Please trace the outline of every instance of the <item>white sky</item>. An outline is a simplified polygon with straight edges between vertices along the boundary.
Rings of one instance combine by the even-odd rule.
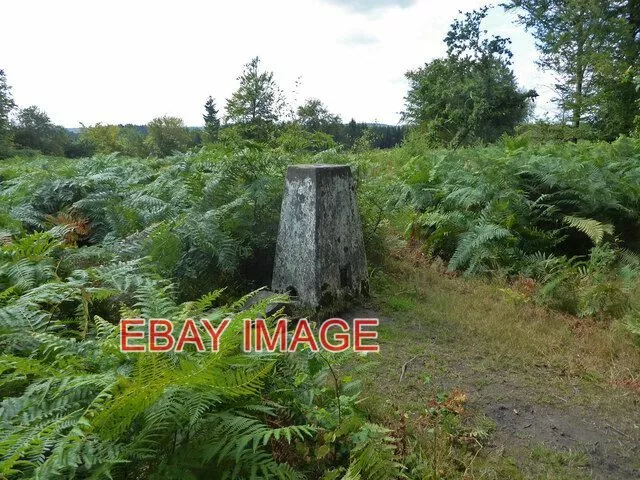
[[[0,68],[4,69],[19,107],[35,104],[45,110],[54,122],[71,128],[98,122],[143,124],[159,115],[181,116],[189,126],[202,125],[203,102],[212,94],[220,108],[235,89],[243,65],[258,54],[264,67],[275,72],[275,79],[293,103],[315,96],[346,121],[398,123],[407,87],[404,73],[446,53],[443,39],[458,10],[470,10],[488,2],[480,0],[234,0],[230,2],[190,0],[173,1],[153,0],[4,0],[0,42]],[[483,25],[491,32],[513,39],[514,70],[522,87],[538,89],[536,116],[551,112],[551,77],[542,73],[534,63],[537,54],[531,37],[498,7]],[[303,81],[297,93],[293,92],[297,77]]]

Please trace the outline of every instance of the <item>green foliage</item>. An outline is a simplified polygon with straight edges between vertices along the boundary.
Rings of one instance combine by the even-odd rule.
[[[625,319],[626,321],[625,323],[627,328],[631,333],[634,337],[637,344],[640,345],[640,312],[637,308],[628,313]]]
[[[162,157],[168,156],[176,152],[185,152],[189,147],[193,145],[192,139],[182,120],[176,117],[164,116],[153,119],[147,126],[148,134],[145,143],[152,154]]]
[[[613,227],[608,224],[603,224],[596,220],[570,216],[566,216],[564,219],[565,223],[579,230],[585,234],[597,245],[601,243],[606,233],[607,235],[613,235]]]
[[[83,128],[80,136],[80,140],[92,145],[95,153],[108,154],[118,151],[118,146],[117,139],[119,131],[119,127],[116,125],[104,125],[100,123],[95,124],[95,125]]]
[[[386,151],[378,150],[370,150],[353,157],[353,170],[357,188],[358,211],[360,213],[367,260],[370,265],[375,266],[383,265],[388,255],[388,249],[386,243],[386,238],[394,234],[398,229],[403,229],[407,214],[411,211],[398,196],[399,182],[395,166],[401,159],[399,150]]]
[[[340,116],[331,114],[326,106],[318,99],[311,98],[306,100],[306,102],[298,107],[296,121],[301,127],[310,132],[323,132],[327,134],[335,134],[337,128],[341,123]]]
[[[143,157],[148,156],[151,152],[149,145],[146,141],[148,134],[147,127],[129,124],[125,125],[104,125],[98,122],[95,126],[83,127],[77,140],[75,143],[74,151],[68,153],[67,156],[73,157],[78,157],[89,156],[95,153],[106,154],[117,152],[130,156]],[[77,154],[75,150],[80,150]]]
[[[407,125],[388,125],[372,123],[359,123],[352,119],[346,124],[339,124],[327,130],[333,136],[335,141],[346,149],[364,151],[372,148],[377,149],[390,149],[401,144],[408,129]]]
[[[119,126],[116,142],[116,151],[128,156],[137,157],[145,157],[149,155],[149,150],[145,143],[147,132],[146,127],[128,124],[127,125]],[[106,153],[113,153],[113,151],[103,152]]]
[[[527,144],[542,144],[554,142],[568,142],[582,140],[598,140],[600,133],[593,126],[583,123],[577,128],[561,123],[538,120],[537,121],[516,126],[515,133],[518,141],[524,142]],[[515,140],[506,138],[507,143]]]
[[[403,167],[404,186],[400,188],[400,198],[412,205],[416,213],[408,229],[411,235],[423,239],[427,252],[449,260],[449,270],[463,270],[466,274],[489,273],[524,274],[541,283],[541,297],[558,308],[582,315],[621,316],[627,308],[639,270],[637,265],[626,261],[623,249],[637,249],[640,224],[639,182],[640,177],[640,143],[623,137],[613,144],[588,143],[528,146],[526,139],[504,139],[502,146],[454,151],[425,151],[418,138],[406,144],[406,152],[412,156]]]
[[[452,146],[467,145],[482,142],[493,142],[503,134],[513,132],[514,127],[525,119],[529,111],[528,99],[537,96],[534,91],[524,92],[519,90],[510,63],[511,53],[508,47],[509,40],[498,36],[484,39],[480,25],[487,12],[486,7],[478,11],[467,13],[464,19],[454,21],[445,39],[448,49],[446,58],[434,60],[418,70],[407,72],[406,76],[410,84],[409,90],[405,98],[406,108],[404,118],[418,127],[421,134],[425,135],[431,146]]]
[[[322,474],[374,480],[402,475],[391,432],[370,422],[359,409],[358,383],[336,376],[336,365],[347,358],[303,350],[292,354],[253,354],[242,351],[241,319],[263,317],[267,303],[286,301],[281,297],[263,300],[244,310],[249,295],[233,302],[234,293],[244,291],[254,282],[264,283],[274,245],[285,165],[294,161],[310,162],[309,157],[287,158],[272,153],[248,150],[228,155],[214,148],[195,155],[175,156],[169,159],[131,159],[114,154],[81,160],[42,158],[9,160],[0,167],[0,202],[10,214],[0,219],[0,309],[0,475],[9,478],[319,478]],[[210,319],[214,325],[224,318],[233,318],[217,353],[156,353],[126,354],[119,351],[117,321],[123,317],[170,318],[179,326],[188,317]],[[335,152],[316,157],[316,161],[346,161]]]
[[[274,80],[272,72],[260,72],[260,60],[257,56],[245,65],[242,73],[238,79],[240,83],[238,88],[226,102],[227,122],[238,124],[244,137],[253,140],[264,141],[268,140],[273,132],[275,123],[279,120],[283,106],[283,99],[282,94]]]
[[[607,138],[612,139],[621,134],[629,134],[637,107],[638,94],[633,90],[631,69],[635,68],[640,52],[637,43],[637,1],[610,2],[605,0],[553,0],[549,1],[527,0],[510,0],[504,5],[510,9],[516,9],[519,20],[533,35],[540,54],[539,65],[554,72],[557,79],[555,89],[563,123],[567,113],[570,118],[572,126],[578,128],[583,120],[595,122]]]
[[[320,152],[337,148],[338,146],[331,136],[320,131],[311,132],[303,129],[296,124],[291,124],[282,130],[275,141],[276,145],[280,147],[286,152],[290,153],[311,152]]]
[[[292,354],[253,355],[241,351],[242,318],[261,316],[267,303],[278,299],[264,299],[249,310],[235,312],[233,304],[211,308],[220,291],[181,305],[174,303],[169,286],[153,279],[136,267],[125,272],[118,266],[120,275],[136,276],[141,281],[130,300],[119,304],[129,315],[158,316],[180,320],[188,316],[207,316],[214,324],[224,318],[232,318],[218,353],[126,354],[119,352],[116,326],[97,315],[72,319],[58,311],[63,303],[87,301],[90,306],[106,298],[123,298],[123,292],[110,282],[114,272],[107,268],[74,272],[74,276],[54,282],[61,295],[32,294],[34,309],[48,320],[37,325],[8,322],[0,332],[0,343],[14,345],[0,356],[0,390],[5,398],[0,405],[0,472],[9,478],[67,478],[77,476],[97,478],[167,478],[282,478],[304,478],[300,473],[333,467],[370,480],[379,478],[380,472],[400,472],[387,430],[368,423],[356,406],[357,396],[348,382],[326,383],[331,366],[326,359],[307,350]],[[34,315],[20,299],[1,309],[0,313]],[[299,452],[307,451],[300,461]]]
[[[5,325],[0,336],[2,341],[18,343],[13,337],[20,332],[20,345],[30,347],[28,351],[16,351],[17,355],[3,354],[0,358],[0,390],[8,394],[0,407],[0,473],[11,478],[68,478],[72,476],[91,476],[95,478],[125,478],[131,475],[162,479],[167,471],[182,472],[194,478],[299,478],[290,467],[274,459],[272,440],[285,439],[288,444],[304,442],[314,434],[316,427],[304,424],[273,427],[280,417],[278,409],[273,402],[264,403],[260,398],[266,383],[281,360],[274,356],[243,355],[240,346],[242,318],[257,315],[257,310],[241,312],[228,331],[220,352],[215,354],[183,353],[179,358],[172,354],[125,355],[118,350],[117,328],[97,315],[91,321],[79,318],[80,328],[74,328],[75,323],[45,309],[44,303],[56,304],[83,299],[82,291],[91,302],[117,294],[98,271],[87,271],[92,287],[78,273],[58,284],[61,296],[38,294],[36,302],[50,323],[27,327],[15,321]],[[193,304],[175,305],[162,284],[147,277],[135,294],[139,300],[134,306],[140,314],[181,318],[186,310],[192,315],[205,315]],[[236,316],[225,306],[205,313],[213,321]],[[33,313],[18,299],[12,312]]]
[[[218,111],[216,108],[215,102],[211,96],[209,96],[205,104],[205,113],[203,116],[205,126],[204,127],[205,140],[210,143],[217,141],[220,127],[220,120],[218,117]]]
[[[603,319],[621,317],[629,310],[640,273],[639,264],[628,261],[624,254],[607,245],[602,245],[591,248],[589,257],[586,259],[546,256],[539,254],[528,257],[523,273],[539,280],[543,284],[538,294],[539,298],[550,306],[582,317],[589,316]]]
[[[352,147],[353,151],[357,153],[361,153],[373,148],[375,137],[375,135],[371,129],[365,128],[361,135],[354,143]]]
[[[155,260],[159,274],[175,279],[180,297],[196,297],[210,288],[229,286],[241,293],[244,289],[263,286],[269,279],[276,237],[285,166],[290,160],[275,154],[246,151],[229,155],[213,150],[194,156],[141,160],[113,155],[77,161],[55,159],[34,161],[31,165],[12,160],[2,171],[4,188],[0,200],[12,214],[0,228],[16,228],[15,222],[28,231],[53,228],[62,222],[76,228],[86,224],[87,231],[81,235],[82,244],[97,246],[123,260],[149,255]],[[70,219],[59,218],[58,212],[70,212]]]
[[[4,70],[0,68],[0,159],[9,156],[12,144],[11,127],[9,119],[9,115],[15,106],[11,93],[11,87],[7,84],[6,77]]]
[[[598,132],[601,138],[612,141],[621,134],[629,135],[634,132],[634,122],[640,113],[640,94],[634,81],[638,78],[638,71],[635,66],[640,60],[640,51],[635,42],[631,41],[632,47],[626,59],[622,55],[618,54],[613,64],[597,77],[598,90],[595,96],[595,112],[593,124],[594,129]],[[633,35],[625,35],[627,42],[640,32],[636,31]]]
[[[66,130],[62,127],[54,125],[46,113],[35,106],[32,106],[19,110],[14,126],[14,141],[17,147],[37,150],[45,154],[54,155],[63,155],[67,144],[69,140]]]

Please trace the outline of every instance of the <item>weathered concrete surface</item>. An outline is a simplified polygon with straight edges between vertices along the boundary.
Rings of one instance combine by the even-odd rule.
[[[366,263],[361,225],[356,205],[355,188],[350,168],[344,165],[297,165],[288,167],[282,206],[272,285],[272,289],[277,292],[290,292],[297,297],[299,303],[316,308],[336,300],[347,300],[365,293],[368,289]]]

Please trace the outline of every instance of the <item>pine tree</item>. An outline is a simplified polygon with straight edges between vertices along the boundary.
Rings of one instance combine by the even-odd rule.
[[[220,120],[218,117],[218,111],[214,99],[210,96],[209,96],[204,106],[205,110],[203,117],[205,125],[204,129],[205,135],[205,142],[212,143],[217,140],[220,127]]]

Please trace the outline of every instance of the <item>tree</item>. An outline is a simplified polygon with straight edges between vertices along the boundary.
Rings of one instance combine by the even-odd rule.
[[[135,157],[146,157],[149,153],[149,147],[144,143],[147,136],[147,127],[130,124],[123,125],[105,124],[98,123],[92,126],[82,128],[78,141],[75,143],[73,155],[77,155],[76,150],[84,150],[82,153],[86,156],[87,151],[94,153],[107,154],[115,152],[119,152],[125,155]]]
[[[8,156],[12,144],[11,125],[9,119],[9,115],[15,106],[11,93],[11,88],[7,83],[4,70],[0,69],[0,159]]]
[[[218,117],[218,111],[214,100],[210,95],[205,104],[205,113],[203,116],[205,127],[204,125],[205,140],[208,142],[215,142],[218,138],[219,131],[220,127],[220,121]]]
[[[333,137],[326,133],[319,131],[312,132],[303,128],[298,124],[294,122],[287,125],[281,129],[275,143],[284,150],[291,153],[312,152],[319,152],[335,148],[338,146]]]
[[[116,151],[120,151],[118,143],[118,138],[120,131],[120,129],[117,125],[97,123],[95,125],[83,128],[80,135],[80,140],[92,146],[94,152],[102,154],[108,154]]]
[[[137,157],[146,157],[149,153],[149,148],[145,145],[145,141],[147,134],[147,130],[145,126],[141,126],[130,124],[119,125],[116,142],[117,146],[117,150],[128,156]]]
[[[227,121],[239,124],[245,128],[241,129],[247,137],[258,140],[266,140],[273,129],[273,125],[278,121],[283,105],[282,94],[274,80],[272,72],[261,72],[259,68],[260,61],[259,57],[255,57],[244,67],[243,72],[238,79],[240,83],[239,87],[226,102]]]
[[[20,147],[38,150],[45,154],[58,155],[63,155],[69,139],[64,128],[54,125],[46,113],[34,105],[23,109],[19,110],[14,125],[14,131],[13,136],[15,144]]]
[[[345,128],[345,144],[348,148],[352,148],[357,140],[362,134],[362,129],[359,128],[357,122],[352,118]]]
[[[499,36],[485,37],[486,31],[481,30],[481,22],[485,17],[488,9],[484,6],[481,10],[466,13],[463,18],[453,22],[445,39],[447,46],[447,57],[435,60],[416,70],[407,72],[410,88],[405,99],[406,107],[403,117],[421,130],[433,145],[457,146],[479,142],[493,142],[504,133],[511,133],[515,127],[525,119],[530,110],[529,100],[538,96],[534,90],[524,91],[519,89],[511,67],[510,40]]]
[[[612,140],[621,134],[628,134],[634,130],[634,120],[640,113],[640,91],[636,87],[636,81],[640,76],[640,18],[640,0],[629,0],[615,3],[611,8],[610,13],[615,16],[616,27],[614,40],[616,44],[611,53],[599,61],[595,79],[595,85],[596,89],[594,115],[594,125],[605,139]]]
[[[562,111],[570,113],[572,126],[578,128],[583,120],[592,120],[597,110],[598,100],[598,92],[602,93],[604,84],[624,72],[624,68],[615,68],[614,63],[620,52],[623,52],[621,41],[626,44],[625,49],[634,41],[631,24],[620,11],[626,10],[626,5],[637,2],[613,2],[609,0],[511,0],[504,6],[508,9],[517,9],[519,22],[532,32],[541,55],[538,64],[543,68],[552,70],[557,76],[556,88],[558,95],[557,101]],[[624,88],[630,90],[632,82]]]
[[[175,151],[182,152],[186,151],[192,144],[190,135],[188,131],[185,127],[182,119],[176,117],[166,116],[153,119],[147,126],[148,130],[148,136],[145,141],[152,153],[162,157],[170,155]]]
[[[340,125],[341,120],[339,115],[331,114],[326,106],[318,99],[313,98],[307,99],[304,104],[298,107],[296,120],[304,129],[310,132],[322,132],[330,134],[335,134],[336,128]]]

